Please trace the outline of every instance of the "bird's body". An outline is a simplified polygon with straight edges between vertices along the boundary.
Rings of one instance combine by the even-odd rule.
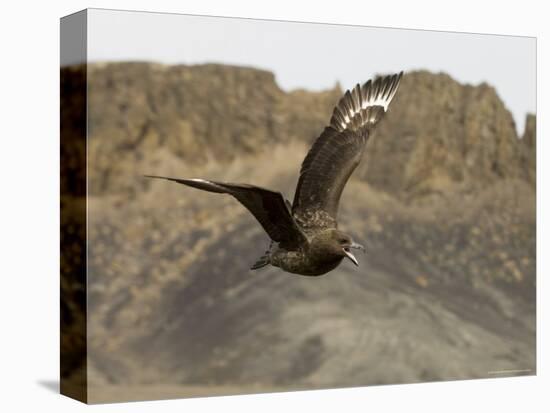
[[[347,255],[341,253],[342,247],[339,242],[334,244],[333,239],[337,241],[341,236],[342,242],[349,241],[348,248],[363,248],[359,244],[355,244],[347,235],[334,229],[327,229],[315,233],[304,243],[298,249],[288,250],[277,245],[273,244],[268,254],[270,264],[291,273],[309,276],[317,276],[322,275],[336,268]]]
[[[340,197],[348,179],[362,158],[366,143],[372,130],[385,113],[398,88],[402,74],[371,80],[346,92],[335,108],[330,123],[312,146],[302,164],[300,176],[292,205],[278,192],[252,185],[225,183],[201,179],[181,179],[153,176],[148,177],[165,179],[210,192],[225,193],[232,195],[252,213],[272,240],[269,250],[251,267],[256,270],[270,264],[290,273],[311,276],[322,275],[336,268],[344,258],[348,258],[357,266],[357,261],[350,249],[364,249],[361,245],[354,242],[350,236],[337,229],[337,213]]]

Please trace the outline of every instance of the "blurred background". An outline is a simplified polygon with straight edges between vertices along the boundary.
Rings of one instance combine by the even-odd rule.
[[[91,402],[320,388],[535,374],[535,54],[534,39],[325,25],[91,10],[88,21],[88,57],[91,62],[87,67],[66,62],[61,74],[62,92],[73,90],[78,82],[87,81],[88,115],[63,111],[67,125],[88,124],[88,381]],[[266,235],[244,208],[231,198],[141,177],[150,174],[245,182],[277,189],[292,199],[301,161],[330,118],[333,107],[345,89],[374,75],[406,70],[399,92],[387,115],[367,145],[365,157],[343,193],[339,225],[368,247],[359,268],[347,263],[322,278],[304,278],[270,268],[254,272],[247,270],[269,243]],[[66,178],[77,174],[85,152],[79,145],[64,148],[76,161],[63,166]],[[65,375],[75,374],[82,366],[76,361]],[[79,288],[61,284],[74,295]]]

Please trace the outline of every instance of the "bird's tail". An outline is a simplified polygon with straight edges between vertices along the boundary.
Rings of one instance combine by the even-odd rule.
[[[271,260],[270,257],[271,251],[274,245],[274,241],[271,241],[268,248],[267,249],[263,255],[252,265],[250,269],[253,270],[259,269],[271,264]]]
[[[403,72],[397,74],[376,78],[374,81],[370,80],[362,85],[358,84],[350,91],[349,89],[340,100],[334,109],[330,124],[335,129],[341,132],[345,130],[351,130],[356,131],[364,128],[371,129],[378,123],[388,109],[388,107],[396,93],[400,83]]]

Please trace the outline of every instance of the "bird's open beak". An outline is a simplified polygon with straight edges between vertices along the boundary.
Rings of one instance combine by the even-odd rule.
[[[343,250],[346,256],[357,266],[359,266],[359,264],[357,260],[353,254],[349,251],[349,248],[344,248]]]

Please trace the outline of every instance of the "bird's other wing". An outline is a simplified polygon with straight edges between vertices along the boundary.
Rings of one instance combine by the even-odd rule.
[[[371,80],[346,92],[334,109],[330,124],[314,142],[302,164],[293,204],[292,211],[302,224],[307,226],[308,222],[314,226],[335,226],[340,197],[349,177],[360,162],[370,131],[383,116],[396,92],[402,77],[402,73]]]
[[[201,179],[180,179],[158,176],[148,176],[145,177],[163,179],[175,182],[210,192],[230,194],[249,210],[261,225],[273,241],[278,242],[284,249],[292,249],[296,248],[306,241],[306,237],[293,218],[285,200],[281,193],[267,189],[251,185],[243,184],[225,183]]]

